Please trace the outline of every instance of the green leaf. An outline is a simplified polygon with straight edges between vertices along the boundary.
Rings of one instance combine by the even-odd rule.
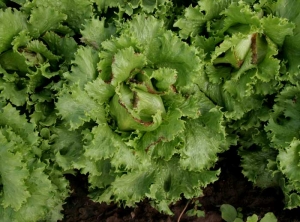
[[[261,222],[277,222],[278,221],[274,214],[271,212],[267,213],[266,213],[264,217],[259,221]]]
[[[128,149],[125,144],[122,140],[120,136],[119,136],[114,132],[112,130],[107,124],[103,123],[104,124],[100,124],[92,129],[93,138],[90,143],[86,146],[85,147],[85,156],[86,156],[93,160],[98,160],[107,159],[113,157],[116,152],[121,148],[126,149]]]
[[[55,154],[55,158],[59,166],[63,168],[65,171],[70,170],[72,170],[76,164],[80,162],[83,157],[83,141],[82,143],[83,136],[82,136],[80,131],[79,130],[75,131],[70,131],[65,127],[61,126],[57,126],[50,129],[53,134],[50,141],[51,145],[51,148]]]
[[[235,208],[231,205],[227,204],[222,204],[220,208],[221,214],[222,219],[223,219],[227,222],[234,222],[234,220],[235,220],[237,216],[237,212]]]
[[[202,63],[200,59],[201,55],[198,56],[198,51],[193,47],[189,46],[178,39],[174,34],[170,32],[166,32],[154,45],[148,45],[152,47],[147,52],[147,56],[151,63],[155,64],[158,68],[162,67],[171,69],[176,70],[177,74],[177,78],[176,87],[183,90],[190,89],[202,71]]]
[[[61,57],[60,56],[54,55],[47,47],[43,42],[37,40],[33,40],[27,44],[27,50],[31,51],[29,52],[27,53],[28,52],[24,52],[24,56],[31,62],[31,61],[35,64],[43,63],[43,59],[41,59],[37,56],[41,55],[47,59],[50,60],[57,60]],[[32,52],[33,52],[32,55],[30,52]]]
[[[264,32],[274,43],[280,47],[282,46],[287,35],[288,36],[292,36],[293,34],[293,30],[295,27],[295,25],[286,19],[275,17],[269,16],[261,19],[262,27],[263,25]]]
[[[260,25],[260,17],[258,13],[251,10],[250,5],[246,3],[243,1],[239,1],[238,3],[234,3],[230,4],[228,8],[224,10],[222,14],[226,16],[223,27],[222,32],[224,32],[233,26],[236,30],[238,26],[247,25],[257,27],[261,26]]]
[[[74,39],[72,37],[66,36],[62,37],[52,31],[48,31],[40,38],[44,41],[45,41],[49,49],[53,54],[58,55],[66,61],[63,62],[67,65],[69,65],[74,58],[77,50],[78,46]]]
[[[274,110],[272,114],[268,124],[265,128],[268,133],[269,131],[269,137],[271,140],[274,147],[279,148],[283,148],[289,145],[293,138],[300,138],[299,129],[300,129],[299,118],[300,105],[297,99],[300,98],[300,94],[299,87],[286,85],[286,86],[278,96],[276,99],[276,102],[273,109]]]
[[[300,176],[300,168],[299,164],[300,158],[300,141],[298,140],[293,140],[290,145],[290,146],[285,149],[279,151],[278,158],[279,162],[279,166],[284,175],[289,179],[291,183],[296,182]]]
[[[76,129],[83,125],[84,123],[89,121],[92,117],[102,122],[105,117],[104,112],[104,108],[98,105],[95,101],[90,98],[86,92],[80,89],[78,85],[74,85],[69,89],[65,89],[59,98],[56,104],[59,113],[66,122],[70,125],[71,129]]]
[[[275,186],[279,184],[279,178],[276,178],[273,174],[273,170],[269,168],[269,164],[271,160],[275,161],[276,159],[277,154],[276,150],[271,149],[268,147],[269,148],[264,148],[260,150],[249,151],[247,150],[240,150],[239,153],[242,159],[241,163],[242,169],[243,167],[242,173],[252,182],[257,186],[264,188]]]
[[[223,151],[228,148],[226,144],[225,134],[225,130],[222,124],[222,120],[223,116],[221,111],[216,108],[214,108],[204,115],[197,120],[190,120],[186,122],[185,127],[185,145],[181,155],[180,163],[183,168],[186,169],[200,172],[205,169],[209,169],[217,160],[217,154]]]
[[[85,89],[89,96],[93,98],[95,100],[100,104],[102,104],[109,101],[109,100],[115,93],[115,88],[111,85],[110,84],[105,82],[100,78],[98,76],[98,78],[91,82],[89,82],[85,85]]]
[[[127,29],[131,36],[139,42],[143,47],[147,47],[154,46],[153,43],[155,43],[157,37],[162,35],[165,31],[164,26],[164,22],[157,19],[152,16],[146,16],[145,14],[141,14],[141,15],[134,16],[133,20],[129,23]]]
[[[133,70],[137,69],[137,70],[141,69],[145,64],[146,66],[146,59],[144,55],[142,54],[136,53],[132,47],[128,47],[130,48],[123,49],[118,51],[114,56],[113,61],[111,66],[112,72],[112,74],[111,85],[116,86],[122,82],[128,79],[131,75]]]
[[[158,69],[153,71],[150,78],[153,80],[157,81],[154,85],[154,87],[161,91],[167,91],[172,90],[172,87],[174,83],[175,85],[177,78],[177,71],[169,68],[160,68]]]
[[[82,36],[81,41],[90,46],[94,47],[94,48],[99,50],[101,46],[102,42],[108,39],[115,34],[117,28],[112,25],[113,24],[108,24],[108,27],[106,27],[106,23],[104,18],[103,17],[100,21],[99,18],[93,18],[89,20],[88,20],[85,25],[83,30],[81,30],[81,32]]]
[[[46,165],[38,161],[34,163],[34,167],[27,182],[30,185],[28,189],[31,194],[26,203],[18,212],[13,213],[15,221],[27,221],[25,222],[35,221],[43,219],[47,221],[56,221],[62,218],[63,215],[60,213],[64,199],[68,196],[66,188],[67,186],[67,182],[64,178],[63,180],[61,172],[56,176],[58,181],[50,180],[48,173],[45,172]],[[65,188],[60,191],[58,188],[58,183]]]
[[[203,35],[201,34],[205,31],[206,25],[209,32],[208,24],[207,23],[212,21],[217,18],[221,17],[221,12],[230,5],[230,4],[235,1],[229,0],[218,0],[214,1],[206,0],[201,0],[203,1],[198,1],[198,6],[194,7],[190,6],[189,7],[185,9],[184,17],[175,22],[174,26],[180,28],[180,36],[185,39],[189,36],[193,37],[199,35]]]
[[[206,20],[204,15],[201,11],[201,8],[198,6],[194,7],[190,6],[189,7],[185,9],[184,17],[179,19],[175,22],[174,27],[176,27],[180,28],[180,36],[184,39],[188,38],[190,36],[195,36],[202,33],[205,24],[207,20]]]
[[[20,106],[25,104],[27,99],[27,95],[26,94],[27,90],[26,88],[20,89],[19,90],[15,83],[6,82],[0,79],[1,98],[11,101],[11,103],[15,105]]]
[[[37,8],[43,8],[45,7],[49,9],[47,10],[53,10],[58,13],[67,15],[66,23],[67,23],[69,27],[73,29],[77,32],[82,28],[84,23],[85,19],[90,19],[92,16],[92,2],[90,1],[86,1],[76,0],[72,1],[68,0],[37,0],[33,2],[27,2],[23,8],[29,10],[31,10],[36,7]],[[82,21],[80,22],[77,21]]]
[[[13,11],[9,8],[4,11],[0,9],[0,53],[12,47],[11,43],[14,37],[18,35],[18,33],[27,28],[25,15],[18,11],[17,10]]]
[[[83,89],[85,84],[95,79],[97,75],[97,63],[99,59],[95,50],[94,50],[90,47],[80,47],[77,51],[75,56],[75,60],[73,62],[72,60],[72,65],[71,72],[65,73],[64,76],[68,81],[69,85],[78,84],[81,89]]]
[[[1,179],[3,186],[3,196],[1,197],[2,201],[2,205],[5,207],[11,207],[15,210],[18,211],[25,202],[30,195],[28,188],[25,183],[26,178],[29,176],[29,172],[27,168],[26,163],[22,162],[23,157],[22,150],[27,148],[22,139],[15,134],[8,128],[5,128],[0,130],[0,169]],[[5,134],[9,134],[6,137]]]
[[[50,7],[42,6],[44,7],[33,8],[31,12],[28,28],[31,34],[34,38],[36,38],[40,36],[47,31],[49,31],[57,28],[61,22],[65,21],[67,18],[67,16],[59,11],[56,10]]]
[[[137,148],[140,150],[147,151],[153,148],[159,144],[161,142],[165,142],[174,140],[178,135],[184,131],[184,121],[180,119],[182,113],[178,110],[174,110],[174,111],[168,114],[167,115],[162,123],[157,129],[153,131],[147,132],[142,136],[138,143]],[[173,149],[175,148],[174,146]]]
[[[132,172],[129,174],[124,174],[120,177],[117,177],[115,181],[112,184],[113,188],[112,192],[116,197],[114,198],[118,201],[122,200],[126,200],[126,205],[129,206],[134,206],[134,204],[138,202],[145,197],[145,194],[149,193],[151,184],[153,184],[154,178],[154,174],[153,169],[148,169],[144,171],[143,170]],[[124,190],[125,188],[126,186],[126,191]]]
[[[287,67],[288,71],[292,74],[298,75],[299,71],[299,64],[300,52],[299,54],[300,46],[300,42],[299,38],[300,32],[300,18],[299,14],[298,9],[300,6],[300,2],[299,2],[295,0],[281,0],[277,2],[275,9],[275,13],[280,17],[285,18],[289,20],[289,22],[293,22],[295,24],[295,28],[293,31],[293,35],[291,36],[287,36],[285,40],[282,49],[283,47],[283,53],[288,62],[288,66]]]
[[[26,115],[20,115],[19,111],[18,111],[9,104],[8,104],[1,110],[0,111],[0,126],[8,126],[24,140],[27,144],[32,145],[37,143],[38,139],[37,133],[34,130],[34,126],[28,122],[25,116]]]
[[[255,214],[251,215],[253,216],[248,216],[246,222],[257,222],[258,220],[258,216]]]
[[[4,69],[8,71],[18,71],[22,73],[26,73],[28,69],[28,67],[26,63],[26,58],[21,54],[12,50],[7,50],[7,51],[1,54],[0,57],[0,64],[2,67]],[[9,75],[4,71],[2,71],[3,73]]]

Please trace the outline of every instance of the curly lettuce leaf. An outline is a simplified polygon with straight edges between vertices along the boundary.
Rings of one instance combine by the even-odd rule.
[[[0,54],[11,47],[11,43],[14,37],[21,31],[28,28],[27,27],[26,20],[26,16],[22,13],[20,11],[14,10],[14,12],[11,8],[4,10],[0,10],[0,39]]]
[[[289,146],[284,149],[280,150],[278,155],[279,167],[284,176],[288,179],[282,183],[282,189],[284,193],[285,197],[286,207],[288,209],[292,209],[298,207],[300,204],[300,197],[299,192],[300,188],[299,177],[299,156],[300,152],[299,148],[300,143],[298,139],[294,139],[290,144]]]
[[[30,33],[32,37],[36,38],[40,36],[46,32],[55,29],[57,29],[60,24],[67,19],[67,15],[66,15],[61,12],[49,7],[44,6],[42,7],[34,8],[32,9],[28,23],[28,28]]]
[[[185,125],[185,145],[181,155],[180,163],[183,168],[201,172],[202,170],[209,169],[210,166],[216,162],[218,158],[215,154],[225,151],[228,147],[229,144],[226,144],[226,135],[224,126],[222,125],[223,117],[223,113],[217,108],[213,108],[203,115],[196,121],[194,120],[188,121]]]
[[[92,80],[94,80],[97,75],[97,70],[96,68],[99,61],[96,51],[89,47],[79,47],[75,55],[75,59],[72,62],[73,65],[70,72],[64,73],[65,78],[67,79],[70,85],[74,84],[78,84],[80,88],[84,88],[82,87],[88,82]]]
[[[5,128],[0,131],[1,151],[0,149],[1,157],[0,172],[1,178],[1,182],[3,186],[2,194],[1,200],[3,207],[10,207],[17,211],[21,208],[22,205],[26,202],[28,197],[30,197],[30,193],[28,192],[27,187],[25,183],[26,178],[29,176],[29,171],[27,168],[26,163],[22,162],[22,153],[18,150],[26,149],[26,146],[20,137],[19,137],[10,130]]]
[[[39,15],[39,10],[44,11],[45,15],[51,16],[49,12],[53,11],[56,16],[55,20],[60,21],[65,20],[69,28],[73,29],[75,32],[79,32],[79,30],[83,27],[85,19],[89,19],[93,16],[92,7],[92,1],[84,1],[78,0],[74,1],[64,0],[60,1],[60,0],[51,1],[45,0],[36,0],[31,2],[27,1],[23,6],[22,9],[29,14],[32,10],[34,14]],[[48,20],[44,20],[47,24],[47,26],[41,24],[41,28],[45,30],[46,26],[48,30],[52,26],[54,29],[55,25],[52,18]],[[37,20],[33,17],[37,17],[33,15],[32,20]]]
[[[277,166],[274,170],[274,164],[273,164],[276,160],[277,154],[276,150],[273,149],[267,148],[248,150],[240,150],[238,154],[242,157],[241,164],[242,168],[242,173],[246,176],[249,181],[253,182],[256,186],[264,188],[279,186],[279,182],[281,178],[279,175],[274,175],[274,171],[277,170]]]
[[[269,133],[269,137],[271,141],[273,146],[279,149],[288,146],[294,138],[300,138],[299,131],[300,127],[299,122],[299,114],[298,116],[300,110],[299,101],[297,100],[300,96],[299,86],[289,86],[287,85],[284,89],[278,96],[275,100],[276,102],[273,108],[273,112],[270,119],[268,124],[265,129]]]
[[[116,27],[112,24],[108,24],[108,27],[106,27],[106,22],[104,18],[103,17],[100,21],[98,18],[93,18],[89,20],[88,20],[81,31],[82,37],[81,36],[81,41],[88,45],[93,47],[99,50],[101,46],[102,42],[108,39],[116,33]]]
[[[293,31],[293,35],[286,38],[283,45],[283,53],[287,61],[287,71],[293,75],[292,80],[291,78],[292,82],[299,79],[298,75],[299,71],[299,58],[300,56],[299,51],[300,43],[299,39],[300,29],[300,22],[299,9],[298,11],[299,6],[300,6],[298,1],[292,0],[279,0],[276,4],[274,8],[274,12],[277,16],[288,19],[289,21],[294,23],[295,27]],[[296,77],[294,81],[293,79]]]
[[[206,0],[202,1],[198,1],[198,5],[194,7],[190,6],[186,8],[184,13],[184,17],[180,18],[175,22],[174,27],[180,28],[179,33],[181,37],[185,39],[189,37],[189,36],[194,37],[198,35],[203,35],[201,34],[207,30],[208,31],[210,30],[206,28],[207,23],[213,21],[213,20],[221,17],[221,12],[231,4],[235,0],[219,0],[215,1]]]

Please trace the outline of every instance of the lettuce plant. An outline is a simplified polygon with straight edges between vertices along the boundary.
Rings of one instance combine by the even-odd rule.
[[[201,61],[202,54],[192,47],[183,42],[170,31],[165,30],[163,22],[152,17],[142,14],[133,17],[131,21],[125,22],[117,32],[119,34],[103,42],[97,51],[90,47],[80,47],[76,55],[71,71],[65,74],[66,83],[60,93],[56,104],[59,114],[72,131],[82,131],[83,153],[84,158],[74,164],[70,163],[68,168],[80,167],[83,173],[89,173],[92,195],[95,200],[108,202],[115,201],[131,206],[146,197],[151,199],[153,204],[160,210],[169,213],[168,204],[178,200],[182,193],[186,198],[201,195],[201,188],[217,179],[218,170],[210,170],[214,165],[217,159],[217,153],[227,150],[229,143],[225,138],[225,130],[222,125],[223,113],[200,91],[197,80],[203,71],[203,65]],[[60,160],[67,168],[68,155],[59,154]]]
[[[60,8],[51,0],[52,5],[45,5],[45,1],[14,1],[19,4],[20,9],[11,9],[2,2],[0,13],[0,137],[0,213],[1,221],[56,221],[62,217],[61,211],[64,200],[68,195],[67,182],[63,176],[63,171],[53,160],[54,155],[51,151],[50,141],[55,134],[50,135],[50,130],[57,121],[56,112],[54,108],[54,96],[59,86],[60,77],[63,72],[67,71],[78,45],[72,37],[80,27],[71,19],[76,15],[65,10],[68,6],[66,1],[60,1]],[[75,5],[83,2],[76,0]],[[90,16],[86,12],[84,16]],[[78,14],[83,11],[78,10]]]
[[[256,185],[264,188],[272,186],[280,186],[285,194],[286,208],[294,208],[300,205],[297,171],[299,163],[297,152],[298,148],[299,132],[298,116],[299,112],[297,99],[299,95],[299,55],[297,51],[299,46],[299,12],[296,1],[282,0],[272,1],[198,1],[198,6],[187,8],[183,17],[176,22],[175,26],[180,28],[180,34],[182,38],[187,39],[195,46],[206,53],[205,73],[199,85],[203,92],[213,101],[220,106],[225,113],[227,129],[230,134],[236,135],[240,147],[238,152],[242,159],[243,174]]]

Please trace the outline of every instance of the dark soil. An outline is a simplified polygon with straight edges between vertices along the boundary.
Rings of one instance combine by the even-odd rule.
[[[279,189],[274,188],[270,188],[263,190],[254,186],[245,179],[241,172],[239,165],[239,158],[235,150],[232,149],[222,154],[221,153],[217,167],[221,167],[221,174],[218,181],[210,185],[204,189],[204,196],[196,198],[190,201],[183,199],[170,207],[174,214],[173,216],[164,215],[151,207],[148,200],[139,203],[136,208],[120,208],[115,204],[103,204],[93,202],[87,197],[88,191],[88,187],[87,176],[79,174],[76,176],[66,175],[70,182],[71,190],[73,191],[64,206],[64,218],[61,222],[101,222],[103,221],[110,222],[171,222],[180,220],[182,222],[194,221],[197,222],[222,222],[219,207],[225,203],[230,204],[236,207],[241,207],[245,218],[255,213],[260,217],[269,212],[273,212],[276,216],[279,222],[300,222],[300,208],[292,210],[284,210],[283,195]],[[185,214],[180,216],[181,213],[193,208],[196,205],[192,203],[198,199],[202,206],[199,210],[205,210],[205,217],[198,218],[196,217],[190,217]]]

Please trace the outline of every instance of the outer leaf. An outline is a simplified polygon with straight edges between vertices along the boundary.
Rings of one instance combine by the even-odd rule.
[[[83,157],[83,145],[82,141],[83,137],[80,133],[80,131],[70,131],[66,128],[62,126],[56,126],[56,127],[52,129],[53,135],[50,142],[51,144],[51,148],[56,155],[56,160],[59,166],[63,168],[65,171],[70,170],[72,170],[76,164],[80,163],[80,162]]]
[[[90,120],[91,116],[96,117],[98,112],[100,120],[105,119],[103,107],[99,107],[95,101],[90,98],[86,92],[80,89],[78,85],[75,85],[70,88],[70,91],[66,90],[59,98],[56,104],[58,110],[63,119],[65,119],[72,129],[76,129],[84,124],[85,122]]]
[[[0,10],[0,53],[10,48],[11,47],[11,43],[14,37],[22,30],[27,28],[25,15],[23,14],[19,11],[13,11],[10,9],[4,10],[6,11]]]
[[[275,11],[278,16],[281,17],[288,19],[291,22],[295,23],[295,28],[293,34],[293,36],[288,36],[285,41],[283,47],[285,58],[287,59],[288,63],[288,71],[293,74],[298,75],[299,71],[299,61],[300,55],[299,51],[300,47],[300,42],[299,38],[300,32],[300,18],[298,10],[299,6],[300,8],[300,3],[296,0],[279,0],[276,5]]]
[[[11,106],[13,105],[8,104],[1,110],[0,115],[0,126],[7,126],[11,127],[14,132],[30,145],[37,143],[38,139],[37,133],[34,131],[34,127],[32,124],[28,123],[24,115],[22,117],[16,109]]]
[[[22,162],[22,154],[18,150],[26,149],[27,148],[22,139],[8,129],[6,128],[8,134],[7,139],[3,130],[0,131],[0,142],[1,146],[0,153],[0,169],[1,179],[3,186],[3,190],[2,205],[5,207],[11,207],[15,210],[18,211],[30,195],[28,191],[28,188],[25,183],[25,179],[29,176],[29,172],[27,168],[26,163]]]
[[[274,177],[273,173],[273,169],[270,169],[269,166],[270,160],[271,160],[275,161],[276,159],[277,152],[276,151],[269,148],[264,148],[266,149],[251,151],[243,150],[239,151],[239,155],[242,157],[242,161],[241,165],[243,169],[242,171],[245,176],[252,182],[256,185],[260,187],[265,188],[275,186],[279,184],[279,178]]]
[[[117,152],[120,147],[125,148],[125,144],[120,137],[113,132],[108,125],[103,123],[94,128],[92,132],[94,136],[93,140],[85,147],[85,155],[91,159],[96,160],[106,159],[110,158]]]
[[[266,130],[270,132],[269,136],[273,144],[277,148],[283,148],[289,145],[289,144],[293,139],[295,137],[300,138],[299,132],[300,126],[299,121],[299,117],[300,105],[297,99],[300,98],[300,92],[298,87],[294,86],[288,86],[288,84],[281,93],[276,100],[277,102],[274,107],[274,111],[269,122],[268,126],[266,126]]]
[[[143,46],[144,45],[150,47],[150,45],[155,44],[156,38],[157,37],[162,35],[165,31],[163,27],[164,27],[164,22],[157,19],[156,19],[152,16],[147,16],[144,14],[140,14],[142,15],[136,16],[134,18],[129,25],[128,30],[129,34],[135,39],[137,39],[139,43]]]
[[[158,145],[159,143],[174,140],[176,136],[177,136],[184,131],[184,121],[180,119],[181,115],[180,110],[176,110],[169,114],[159,127],[156,130],[145,133],[139,141],[137,145],[137,148],[144,151],[147,151]],[[173,149],[176,147],[172,147]]]
[[[92,82],[90,82],[85,85],[85,89],[89,96],[91,97],[101,104],[102,104],[109,101],[110,98],[114,95],[115,91],[114,92],[114,87],[108,83],[104,82],[99,76],[97,79]]]
[[[287,35],[288,36],[292,36],[293,34],[293,30],[295,27],[295,25],[287,20],[288,19],[282,19],[282,18],[267,16],[269,17],[265,17],[261,20],[263,27],[264,31],[269,38],[277,45],[280,47],[281,46],[282,46]]]
[[[97,74],[97,72],[96,65],[99,60],[96,51],[89,47],[82,47],[80,48],[79,48],[76,54],[75,59],[72,63],[73,65],[70,73],[65,73],[65,77],[69,82],[70,85],[77,84],[75,83],[79,84],[80,88],[83,89],[83,86],[88,82],[94,80]]]
[[[59,11],[49,7],[45,7],[46,5],[44,7],[34,8],[32,9],[29,21],[29,26],[28,28],[32,36],[36,38],[38,37],[47,31],[49,31],[58,27],[61,22],[67,19],[67,16]]]
[[[7,74],[5,70],[18,71],[22,73],[26,73],[28,68],[27,64],[26,63],[26,59],[24,56],[17,52],[15,52],[12,50],[8,50],[0,55],[0,63],[3,69],[6,69],[2,71],[1,72],[5,75],[3,76],[9,76],[9,74]]]
[[[113,35],[114,35],[116,31],[116,26],[115,28],[112,24],[108,24],[108,27],[105,27],[105,19],[102,18],[101,20],[93,18],[92,19],[88,21],[85,25],[83,30],[81,32],[82,36],[81,41],[97,49],[100,49],[102,42],[108,39]]]
[[[278,155],[279,165],[281,170],[286,176],[290,181],[292,183],[298,181],[298,180],[300,176],[300,168],[299,164],[300,160],[300,141],[298,140],[293,140],[290,145],[289,147],[288,147],[284,150],[280,150],[279,154]]]
[[[60,57],[52,53],[43,42],[37,40],[33,40],[27,44],[27,49],[32,52],[39,54],[40,54],[46,58],[46,59],[53,60],[58,60]],[[25,56],[31,63],[30,59],[34,61],[31,61],[38,64],[43,62],[43,61],[42,57],[41,59],[37,57],[38,55],[28,53],[24,52]]]
[[[198,5],[194,8],[190,6],[191,7],[186,8],[185,11],[184,18],[180,18],[179,20],[175,22],[174,26],[180,28],[180,36],[185,39],[188,38],[189,35],[194,36],[203,32],[204,27],[203,27],[207,20],[206,20],[204,15],[201,11],[201,9]]]
[[[250,9],[250,5],[242,1],[241,1],[237,3],[233,3],[224,11],[224,15],[226,15],[226,17],[224,21],[224,26],[222,31],[224,31],[228,30],[231,26],[244,25],[250,25],[258,27],[260,26],[260,22],[258,14],[253,11]]]
[[[22,89],[18,89],[18,88],[16,85],[16,84],[8,82],[8,83],[0,79],[1,98],[10,100],[12,103],[13,104],[19,106],[24,105],[26,101],[26,93],[27,89],[26,88]]]
[[[45,169],[46,165],[42,163],[38,162],[34,162],[35,169],[33,169],[27,183],[30,184],[29,189],[31,195],[28,199],[26,203],[19,211],[14,214],[15,221],[27,221],[25,222],[35,221],[43,219],[47,221],[56,221],[62,218],[63,215],[60,213],[64,199],[67,195],[66,187],[68,182],[64,180],[63,181],[61,171],[57,176],[56,181],[49,179],[49,175],[45,173]],[[64,187],[63,191],[58,189],[58,184]]]
[[[186,125],[185,134],[185,147],[182,153],[182,158],[180,159],[180,163],[183,168],[191,170],[200,172],[205,169],[209,169],[217,160],[217,153],[221,152],[228,147],[224,144],[225,140],[225,130],[222,125],[222,112],[216,108],[214,108],[204,115],[197,120],[193,120],[187,121]]]
[[[50,9],[48,8],[51,8],[59,13],[63,13],[63,14],[67,15],[67,17],[66,21],[69,26],[76,31],[80,31],[78,30],[82,27],[85,19],[89,19],[92,15],[92,8],[91,3],[90,1],[72,0],[74,1],[66,0],[36,0],[33,2],[27,2],[24,7],[22,8],[31,10],[36,7],[38,8],[42,8],[47,7],[49,11]],[[78,24],[78,21],[82,21],[82,23]]]
[[[143,170],[132,172],[129,174],[125,174],[118,178],[112,183],[113,189],[113,195],[116,195],[116,200],[120,201],[122,200],[126,200],[126,205],[129,206],[134,206],[134,204],[144,198],[146,193],[149,193],[151,184],[153,184],[154,178],[154,174],[153,170],[148,170],[148,169],[144,171]],[[126,186],[126,192],[124,189]]]
[[[50,32],[47,32],[41,37],[43,41],[45,41],[46,42],[49,49],[52,52],[56,55],[60,55],[65,61],[63,62],[66,63],[68,66],[71,62],[71,60],[73,60],[78,46],[74,39],[71,37],[66,36],[64,37],[60,36],[52,31],[48,31]]]
[[[220,17],[221,15],[220,13],[231,4],[232,0],[219,0],[215,1],[203,0],[202,1],[198,1],[198,6],[194,7],[189,6],[189,7],[185,9],[185,11],[184,18],[180,18],[179,20],[175,22],[174,26],[180,28],[180,36],[185,39],[189,36],[195,36],[199,34],[200,36],[205,30],[205,26],[207,22],[211,22],[212,20]]]

